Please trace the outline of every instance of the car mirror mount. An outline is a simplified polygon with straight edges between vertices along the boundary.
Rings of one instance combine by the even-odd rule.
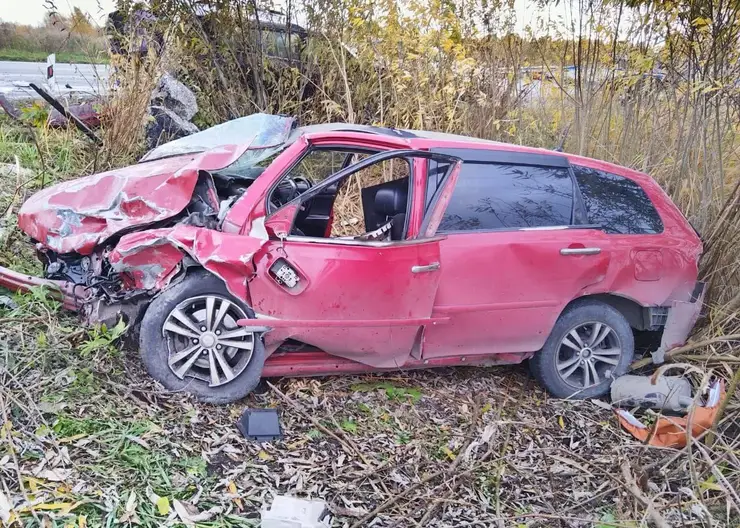
[[[291,232],[297,211],[301,204],[301,201],[293,201],[275,212],[265,220],[265,228],[269,236],[283,240],[288,237]]]

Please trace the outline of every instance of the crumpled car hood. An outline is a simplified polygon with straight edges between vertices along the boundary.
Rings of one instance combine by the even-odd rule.
[[[188,155],[169,158],[106,172],[58,184],[38,192],[26,201],[20,209],[18,222],[21,229],[32,238],[49,248],[60,253],[76,252],[89,255],[96,245],[118,232],[134,226],[148,224],[172,217],[184,209],[190,201],[198,176],[198,170],[185,170],[196,156]]]
[[[224,145],[199,154],[178,156],[140,164],[61,183],[37,193],[26,201],[19,212],[19,226],[24,232],[44,246],[59,253],[76,252],[85,255],[90,254],[96,246],[113,235],[137,226],[144,226],[173,217],[185,209],[192,197],[200,170],[217,171],[234,163],[248,149],[249,143],[242,145]]]
[[[211,128],[193,135],[170,142],[151,151],[144,159],[151,161],[58,184],[37,193],[27,200],[21,208],[18,221],[21,229],[44,246],[61,254],[74,252],[85,255],[90,254],[96,246],[112,236],[139,226],[145,226],[174,217],[187,207],[192,197],[201,170],[213,172],[228,168],[248,168],[278,152],[288,137],[295,123],[293,118],[260,114],[253,114]]]

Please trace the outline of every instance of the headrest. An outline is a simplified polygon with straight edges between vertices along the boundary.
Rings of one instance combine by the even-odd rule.
[[[407,206],[407,189],[382,188],[378,190],[375,196],[375,203],[374,205],[376,214],[387,217],[406,212]]]

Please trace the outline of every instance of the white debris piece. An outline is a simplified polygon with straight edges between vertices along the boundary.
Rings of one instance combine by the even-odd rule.
[[[261,528],[327,528],[331,526],[331,516],[325,502],[321,500],[309,500],[285,496],[276,496],[269,510],[263,507],[261,514]]]

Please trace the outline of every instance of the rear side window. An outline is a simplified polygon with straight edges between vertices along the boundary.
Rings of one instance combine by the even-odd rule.
[[[573,183],[567,168],[464,162],[449,204],[439,228],[438,232],[508,229],[570,225],[573,207]]]
[[[663,231],[663,223],[653,204],[642,188],[632,180],[610,173],[585,167],[573,166],[587,212],[589,223],[601,226],[607,233],[616,234],[655,234]]]

